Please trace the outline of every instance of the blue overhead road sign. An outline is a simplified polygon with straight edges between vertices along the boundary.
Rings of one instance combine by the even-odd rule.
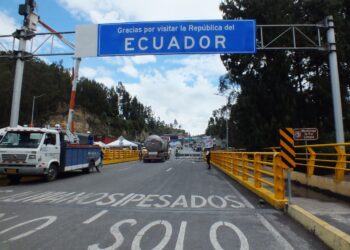
[[[77,26],[77,47],[76,56],[82,57],[88,56],[138,55],[149,54],[184,54],[217,53],[222,54],[227,53],[246,54],[256,53],[256,24],[255,20],[207,20],[203,21],[178,21],[156,22],[142,22]]]

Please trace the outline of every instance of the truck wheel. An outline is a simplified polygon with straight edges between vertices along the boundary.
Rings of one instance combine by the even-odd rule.
[[[11,184],[18,184],[20,182],[21,176],[15,175],[7,175],[7,177],[9,180]]]
[[[48,172],[45,176],[45,181],[50,182],[56,179],[58,174],[56,165],[51,164],[48,170]]]

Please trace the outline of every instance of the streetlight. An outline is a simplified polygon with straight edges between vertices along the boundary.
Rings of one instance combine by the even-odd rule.
[[[226,122],[226,150],[228,150],[228,142],[229,138],[228,133],[228,127],[229,113],[229,109],[226,109],[223,114],[224,118]],[[227,98],[227,103],[230,104],[230,98],[229,100],[230,95],[227,95],[215,93],[214,95],[223,96]]]
[[[43,94],[42,94],[38,96],[33,96],[32,111],[31,119],[31,123],[30,126],[33,127],[34,123],[33,125],[34,116],[35,102],[35,100],[47,94],[45,93]]]
[[[228,133],[228,126],[229,114],[229,110],[226,110],[224,114],[225,117],[224,117],[226,121],[226,150],[228,150],[228,142],[229,138]]]

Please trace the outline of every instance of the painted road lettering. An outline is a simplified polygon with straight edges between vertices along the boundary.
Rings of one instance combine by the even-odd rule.
[[[20,234],[5,241],[4,242],[10,241],[14,241],[28,236],[36,232],[45,228],[57,220],[57,216],[45,216],[43,217],[38,218],[23,222],[8,228],[1,231],[0,230],[0,235],[4,234],[17,228],[19,228],[28,224],[39,221],[45,221],[44,223],[37,227],[24,233]]]
[[[160,226],[165,228],[165,233],[162,239],[159,239],[159,243],[152,249],[165,249],[171,238],[173,233],[173,228],[171,223],[165,220],[157,220],[149,223],[139,230],[134,237],[131,246],[131,250],[138,250],[142,249],[141,244],[143,237],[148,238],[145,236],[151,228]],[[213,224],[210,228],[209,233],[209,238],[213,248],[216,250],[223,250],[218,240],[217,233],[219,227],[226,227],[234,231],[238,237],[240,242],[240,250],[248,250],[249,248],[248,240],[244,234],[238,227],[233,224],[229,222],[223,221],[218,221]],[[137,220],[133,219],[127,219],[115,223],[110,229],[110,233],[114,236],[115,242],[111,246],[104,248],[98,247],[103,243],[96,243],[88,246],[88,250],[98,250],[105,249],[112,250],[116,249],[122,245],[124,241],[124,237],[119,229],[123,224],[127,224],[132,227],[137,224]],[[187,225],[187,221],[182,221],[180,227],[176,242],[175,250],[184,250],[184,242],[186,229]]]
[[[122,193],[115,193],[111,194],[107,193],[87,193],[83,192],[79,193],[73,192],[55,192],[51,191],[43,192],[33,192],[30,191],[11,195],[0,197],[0,202],[19,203],[43,203],[66,204],[74,204],[81,205],[94,204],[98,206],[123,207],[127,206],[156,208],[185,208],[195,209],[208,207],[216,209],[239,208],[247,207],[240,201],[239,201],[235,195],[227,195],[223,196],[215,195],[211,195],[207,197],[199,195],[181,195],[177,196],[166,194],[161,195],[159,194],[140,194],[132,193],[128,194]]]

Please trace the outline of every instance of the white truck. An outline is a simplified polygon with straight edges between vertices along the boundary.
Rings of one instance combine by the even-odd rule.
[[[54,181],[59,173],[79,169],[87,173],[100,164],[101,160],[101,149],[99,146],[83,144],[70,144],[67,135],[60,131],[53,129],[20,127],[22,128],[7,128],[6,133],[0,142],[0,174],[6,175],[9,180],[13,182],[18,182],[22,176],[33,175],[43,175],[46,181]]]

